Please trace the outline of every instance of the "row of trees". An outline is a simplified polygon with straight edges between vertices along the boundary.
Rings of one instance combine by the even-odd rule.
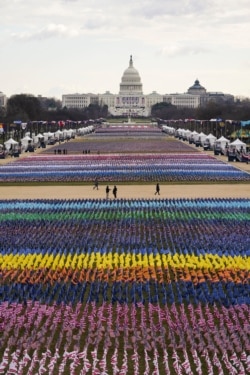
[[[155,104],[152,108],[151,115],[156,118],[169,119],[181,119],[190,118],[204,120],[209,120],[215,118],[221,118],[225,120],[228,119],[236,121],[246,120],[250,120],[250,99],[245,99],[245,100],[233,102],[223,102],[217,103],[213,101],[208,102],[206,105],[198,108],[178,108],[170,104],[166,103],[161,103]]]
[[[106,105],[102,106],[95,104],[91,104],[87,107],[83,109],[72,109],[62,108],[61,102],[51,98],[44,100],[42,100],[32,95],[21,94],[19,95],[15,95],[9,98],[6,109],[2,108],[0,111],[0,122],[7,123],[9,124],[19,120],[23,122],[34,121],[64,121],[68,120],[75,121],[84,121],[90,119],[106,118],[108,114],[108,108]]]

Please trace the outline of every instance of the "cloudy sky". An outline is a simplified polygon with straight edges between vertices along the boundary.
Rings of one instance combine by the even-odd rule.
[[[140,72],[144,95],[156,91],[161,94],[186,92],[196,79],[209,91],[220,91],[238,96],[250,97],[250,11],[249,0],[126,0],[0,0],[0,90],[9,97],[14,94],[25,93],[61,98],[62,94],[77,93],[103,93],[107,91],[118,93],[122,74],[129,64],[129,56],[133,55],[134,67]]]

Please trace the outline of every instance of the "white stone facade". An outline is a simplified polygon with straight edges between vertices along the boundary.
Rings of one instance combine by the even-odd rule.
[[[213,93],[208,93],[204,87],[202,87],[197,79],[192,86],[188,89],[187,93],[179,94],[168,94],[162,95],[154,91],[150,94],[146,95],[143,94],[143,87],[139,73],[134,67],[132,56],[130,56],[129,65],[127,69],[124,72],[121,79],[119,94],[113,94],[108,91],[103,94],[71,94],[62,96],[62,106],[69,108],[84,108],[93,103],[97,103],[101,105],[107,105],[110,114],[116,116],[128,116],[133,117],[142,116],[146,117],[150,116],[152,106],[158,103],[165,102],[173,105],[179,108],[197,108],[211,100],[217,101],[218,99],[223,100],[234,99],[232,95],[217,95],[213,95]]]
[[[91,104],[98,103],[98,96],[94,94],[82,94],[74,93],[76,94],[72,94],[62,95],[62,107],[73,108],[78,108],[78,109],[87,107]]]
[[[190,94],[186,93],[188,94],[174,94],[167,96],[163,97],[165,98],[169,98],[170,99],[165,101],[168,102],[177,107],[178,108],[184,107],[187,108],[198,108],[200,105],[200,99],[201,99],[200,95],[194,95]]]
[[[7,99],[6,95],[4,95],[1,91],[0,93],[0,107],[6,107],[7,103]]]
[[[107,91],[103,94],[68,94],[62,96],[62,106],[69,108],[83,108],[88,107],[89,104],[94,103],[98,103],[101,105],[107,105],[110,114],[116,116],[129,116],[133,117],[142,116],[146,117],[150,115],[152,105],[163,101],[163,95],[159,95],[155,91],[151,94],[147,95],[143,95],[143,87],[139,73],[134,67],[132,57],[130,55],[129,66],[124,72],[121,79],[119,94],[113,94]]]

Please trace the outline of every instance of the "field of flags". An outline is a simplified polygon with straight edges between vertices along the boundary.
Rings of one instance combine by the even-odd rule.
[[[92,183],[96,178],[101,182],[115,183],[120,182],[152,183],[159,182],[172,182],[176,183],[181,182],[241,182],[250,181],[250,175],[230,164],[225,163],[208,154],[200,152],[191,152],[187,153],[172,153],[156,154],[152,153],[138,154],[99,154],[77,155],[46,155],[40,154],[18,159],[0,167],[0,182],[14,183],[19,182],[25,183],[36,182],[83,182]]]
[[[250,373],[250,286],[249,282],[250,258],[250,201],[246,199],[209,199],[105,200],[0,200],[0,374],[30,375],[39,374],[59,375],[66,374],[122,375],[129,374],[159,375],[164,374],[219,374],[246,375]],[[43,175],[50,175],[48,159],[36,156],[8,164],[10,178],[16,174],[10,168],[26,166],[25,178],[32,175],[37,164],[37,174],[44,167]],[[115,157],[98,160],[92,159],[92,168],[101,171],[100,163],[112,164],[116,174],[118,161]],[[68,171],[73,170],[75,158],[51,158],[52,170],[54,162],[63,161]],[[184,161],[190,164],[185,168],[193,174],[203,162],[203,157],[192,172],[191,164],[195,163],[192,155]],[[209,165],[220,170],[220,163],[204,156],[204,162],[209,171]],[[154,169],[169,161],[155,158],[153,162]],[[144,156],[139,161],[144,165]],[[128,156],[128,164],[133,162]]]

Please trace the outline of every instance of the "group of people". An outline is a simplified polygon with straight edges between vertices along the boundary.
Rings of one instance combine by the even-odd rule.
[[[117,198],[117,188],[116,184],[113,188],[112,192],[115,199]],[[97,179],[94,182],[93,190],[94,189],[99,190],[99,183]],[[106,187],[106,199],[109,199],[110,188],[108,184]]]
[[[117,198],[117,187],[118,186],[114,185],[112,192],[115,199]],[[156,185],[156,188],[155,195],[160,195],[160,186],[158,182]],[[111,189],[110,188],[108,184],[106,187],[106,199],[109,199],[109,194]],[[93,190],[94,189],[99,190],[99,183],[97,179],[94,182]]]
[[[113,188],[112,192],[115,199],[117,198],[117,189],[116,184]],[[110,188],[107,184],[106,189],[106,199],[109,199]]]
[[[55,149],[54,152],[54,154],[67,154],[68,152],[68,150],[66,149],[61,150],[63,149]]]

